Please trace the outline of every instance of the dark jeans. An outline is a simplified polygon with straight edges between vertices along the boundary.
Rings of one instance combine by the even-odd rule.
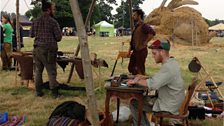
[[[148,54],[148,52],[147,48],[142,48],[144,49],[138,50],[140,51],[134,50],[130,58],[129,64],[128,67],[129,72],[133,74],[134,75],[138,74],[145,75],[145,64],[146,58]]]
[[[146,115],[146,113],[152,112],[152,109],[155,102],[157,98],[155,97],[144,96],[143,99],[142,115],[141,116],[141,126],[150,126],[149,120],[148,119]],[[133,126],[137,126],[138,118],[138,101],[135,99],[131,100],[131,101],[129,105],[129,107],[131,111],[133,119]]]
[[[42,90],[40,88],[43,83],[42,76],[42,72],[43,74],[44,66],[46,68],[49,80],[50,89],[53,89],[58,86],[58,83],[56,79],[57,74],[56,67],[56,63],[57,49],[50,49],[39,47],[35,47],[33,50],[34,67],[35,75],[35,82],[36,90],[38,91]]]

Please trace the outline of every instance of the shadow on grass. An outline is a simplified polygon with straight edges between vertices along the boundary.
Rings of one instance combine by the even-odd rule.
[[[80,96],[78,97],[82,96],[86,96],[86,92],[81,90],[63,90],[59,89],[59,94],[60,92],[61,96],[68,97]],[[52,95],[51,90],[47,89],[43,89],[44,95],[51,96]]]
[[[6,87],[2,87],[0,90],[2,92],[12,92],[9,94],[14,95],[25,95],[29,92],[31,92],[31,90],[26,87],[11,87],[13,88]]]
[[[71,91],[64,90],[60,90],[58,91],[62,94],[61,95],[68,97],[80,96],[78,97],[82,96],[86,96],[86,91],[77,90],[73,91],[69,90]]]

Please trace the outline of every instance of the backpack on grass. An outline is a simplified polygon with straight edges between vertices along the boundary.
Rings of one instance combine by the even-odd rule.
[[[86,121],[86,117],[85,112],[86,114],[85,106],[82,105],[74,101],[67,101],[59,105],[54,109],[49,118],[49,120],[47,124],[47,126],[77,126],[81,123],[85,122]],[[85,125],[87,125],[86,123]]]

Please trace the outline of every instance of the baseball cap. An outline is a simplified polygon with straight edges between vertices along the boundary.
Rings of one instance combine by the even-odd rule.
[[[153,49],[163,49],[167,51],[171,50],[170,49],[170,44],[169,40],[163,39],[157,39],[159,40],[155,40],[148,48]]]

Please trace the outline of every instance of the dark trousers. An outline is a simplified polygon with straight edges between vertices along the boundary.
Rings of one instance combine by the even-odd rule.
[[[129,64],[128,67],[129,72],[133,74],[134,75],[138,74],[145,75],[145,64],[146,58],[148,54],[148,52],[147,48],[142,48],[144,49],[138,50],[140,51],[134,50],[130,58]]]
[[[13,59],[13,64],[12,64],[14,68],[16,65],[16,60],[17,59],[13,58],[14,60]],[[17,49],[15,48],[13,48],[13,52],[17,52]]]
[[[57,87],[58,85],[58,83],[56,79],[57,74],[56,67],[56,63],[57,49],[47,49],[40,47],[35,47],[33,51],[34,66],[35,76],[35,82],[36,90],[39,91],[42,89],[40,88],[43,83],[42,76],[42,72],[43,74],[44,66],[46,68],[49,80],[50,89],[53,89]]]
[[[12,47],[11,49],[11,45],[12,44],[8,43],[5,42],[1,52],[1,57],[3,66],[1,67],[5,70],[10,69],[11,65],[11,54],[12,50],[11,52]]]

